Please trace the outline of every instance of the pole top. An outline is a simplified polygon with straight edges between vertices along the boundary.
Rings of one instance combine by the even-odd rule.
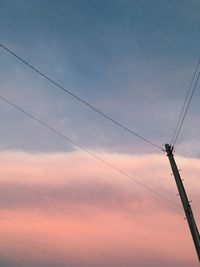
[[[167,156],[172,155],[173,155],[173,148],[174,150],[173,146],[169,145],[170,144],[165,144],[166,152],[167,152]]]

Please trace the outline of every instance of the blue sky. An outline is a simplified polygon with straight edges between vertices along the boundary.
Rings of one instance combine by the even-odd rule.
[[[1,42],[68,89],[143,136],[161,145],[169,141],[173,130],[196,64],[199,57],[199,30],[200,22],[199,15],[200,5],[199,1],[128,1],[1,1],[0,21]],[[117,152],[140,153],[155,152],[154,148],[146,144],[115,126],[50,84],[1,49],[0,71],[1,93],[28,111],[33,113],[84,146],[94,149],[100,149]],[[63,141],[7,106],[2,103],[0,107],[1,111],[0,119],[2,127],[0,149],[19,149],[31,151],[56,151],[72,149],[71,145],[63,145]],[[193,100],[177,146],[178,153],[196,156],[200,155],[198,136],[199,128],[198,124],[200,95],[198,88]]]

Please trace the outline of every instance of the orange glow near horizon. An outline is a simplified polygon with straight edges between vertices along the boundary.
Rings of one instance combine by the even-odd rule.
[[[80,152],[49,154],[30,154],[22,152],[6,152],[0,154],[1,163],[0,174],[1,179],[0,204],[1,209],[0,218],[0,257],[10,258],[21,266],[29,266],[29,262],[52,262],[58,266],[96,266],[97,261],[103,265],[127,266],[131,264],[143,266],[153,266],[153,262],[162,260],[169,263],[175,262],[177,266],[197,266],[196,257],[188,227],[183,218],[183,212],[178,208],[152,194],[129,179],[118,174]],[[153,155],[137,156],[101,153],[100,155],[114,165],[161,193],[179,204],[178,200],[175,195],[176,191],[175,184],[170,175],[170,171],[167,160],[159,155]],[[185,183],[193,191],[189,192],[195,200],[194,209],[197,211],[199,198],[198,194],[200,183],[198,179],[199,160],[192,160],[186,161],[181,158],[177,158],[181,166],[187,170],[187,174],[191,177],[191,182],[196,185],[192,187],[189,181]],[[198,222],[200,217],[198,211],[196,215]]]

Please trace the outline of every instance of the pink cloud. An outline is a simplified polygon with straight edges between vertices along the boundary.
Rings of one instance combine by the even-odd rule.
[[[122,266],[126,267],[133,266],[151,267],[156,266],[198,266],[197,260],[188,227],[181,209],[155,196],[129,179],[110,169],[99,162],[80,152],[49,154],[30,154],[22,152],[5,152],[0,154],[1,163],[0,174],[1,179],[0,198],[0,259],[9,266],[56,266],[61,267],[66,266],[79,267],[92,266],[96,267],[105,266]],[[100,156],[124,171],[150,186],[155,190],[178,202],[175,195],[176,191],[175,184],[170,174],[167,158],[160,155],[137,156],[100,153]],[[193,186],[188,182],[190,193],[195,200],[199,200],[198,191],[200,184],[198,177],[199,160],[178,158],[179,163],[190,175]],[[196,215],[198,222],[200,217],[197,211]]]

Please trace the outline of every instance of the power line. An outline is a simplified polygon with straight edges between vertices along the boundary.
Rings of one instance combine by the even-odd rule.
[[[79,148],[98,160],[100,161],[114,170],[119,173],[133,181],[139,185],[143,187],[151,192],[158,197],[161,198],[178,207],[181,208],[180,206],[166,197],[156,191],[150,187],[139,181],[130,175],[116,167],[97,155],[78,143],[60,132],[42,120],[38,118],[32,114],[26,111],[25,110],[6,98],[0,95],[0,99],[16,109],[24,114],[28,117],[37,122],[55,134]]]
[[[187,101],[191,92],[192,86],[197,73],[198,67],[199,69],[200,61],[200,60],[199,60],[196,67],[191,81],[186,95],[181,111],[176,125],[174,132],[172,136],[170,144],[172,145],[174,143],[176,134],[177,134],[178,130],[178,129],[180,126],[182,117],[187,103]]]
[[[64,87],[43,73],[37,68],[36,68],[25,60],[23,59],[4,45],[0,44],[0,48],[1,47],[9,53],[25,64],[27,66],[54,85],[77,100],[96,112],[116,125],[125,130],[125,131],[130,133],[147,143],[161,150],[163,150],[162,147],[156,144],[150,140],[138,134],[117,121],[106,114],[105,113],[81,98],[68,90]]]
[[[186,97],[186,96],[185,105],[184,105],[185,107],[183,107],[183,110],[185,109],[185,111],[182,111],[182,114],[180,114],[179,126],[177,127],[177,130],[176,130],[176,135],[174,135],[174,140],[172,145],[175,146],[175,144],[177,140],[180,133],[182,126],[187,114],[192,99],[195,91],[200,77],[200,71],[198,73],[197,77],[196,77],[196,80],[194,85],[192,91],[190,89],[189,92]],[[200,65],[200,60],[199,60],[193,77],[193,79],[192,78],[191,85],[193,82],[197,72],[197,70],[199,68],[199,65]],[[186,106],[186,103],[188,98],[188,102]],[[190,91],[191,91],[190,97],[189,96]],[[188,97],[189,97],[189,100]]]

